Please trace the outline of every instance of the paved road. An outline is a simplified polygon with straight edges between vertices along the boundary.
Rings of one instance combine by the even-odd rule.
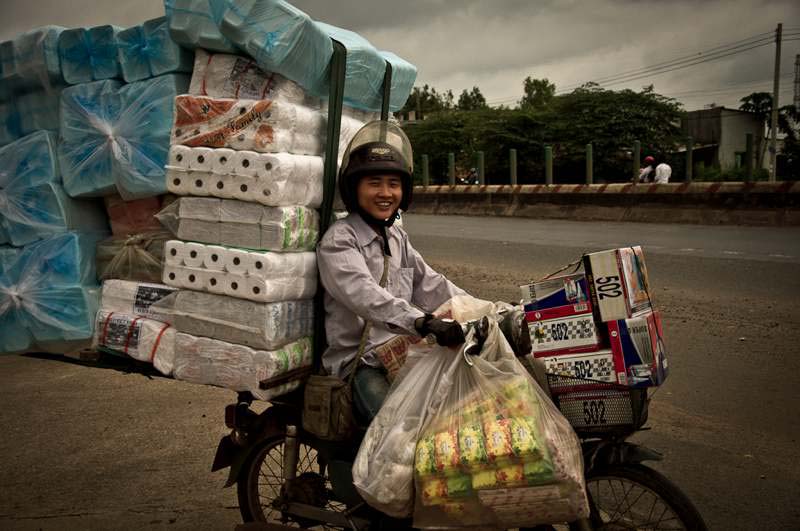
[[[665,453],[666,459],[659,467],[694,499],[714,530],[797,529],[800,516],[796,496],[800,489],[798,399],[795,391],[799,364],[800,325],[797,230],[655,225],[578,223],[532,220],[409,216],[405,222],[414,242],[432,264],[475,295],[489,299],[514,300],[518,295],[517,284],[550,272],[587,251],[622,244],[644,243],[656,303],[665,315],[665,335],[670,354],[671,377],[657,394],[651,410],[651,431],[640,434],[639,440]],[[232,392],[107,368],[73,364],[58,357],[0,356],[0,452],[5,458],[0,466],[0,529],[231,529],[240,521],[234,490],[222,490],[225,474],[208,472],[218,438],[226,432],[222,421],[223,407],[235,397]]]
[[[514,301],[519,296],[516,286],[529,279],[540,278],[579,257],[582,252],[624,245],[643,244],[657,307],[663,310],[666,342],[670,357],[671,377],[657,393],[651,408],[650,431],[638,435],[638,440],[665,453],[665,461],[657,466],[681,486],[698,505],[712,529],[800,529],[800,512],[794,500],[800,490],[800,425],[797,413],[800,402],[796,391],[800,365],[800,270],[800,229],[784,229],[617,223],[591,223],[543,220],[408,215],[404,222],[414,244],[433,266],[479,297]]]

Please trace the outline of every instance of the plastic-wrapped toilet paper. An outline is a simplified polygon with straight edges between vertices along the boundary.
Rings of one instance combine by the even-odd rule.
[[[175,354],[175,331],[170,324],[138,316],[115,312],[100,310],[97,315],[95,333],[95,345],[104,347],[127,355],[140,361],[151,363],[163,374],[170,375],[172,371]]]
[[[103,282],[101,301],[101,309],[107,312],[116,312],[145,317],[158,320],[157,315],[150,312],[150,306],[176,291],[174,287],[160,284],[111,279]]]

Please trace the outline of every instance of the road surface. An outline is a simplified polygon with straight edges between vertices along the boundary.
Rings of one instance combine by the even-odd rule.
[[[800,513],[796,500],[800,485],[797,379],[800,368],[800,309],[797,302],[800,291],[800,230],[788,229],[594,223],[496,218],[407,216],[404,222],[413,242],[431,264],[476,296],[496,300],[516,300],[520,283],[540,277],[574,260],[584,251],[643,243],[656,304],[663,312],[671,374],[651,405],[650,430],[637,436],[637,440],[663,452],[666,460],[657,467],[682,487],[697,504],[713,530],[798,529]],[[223,407],[235,397],[232,392],[107,368],[83,365],[48,356],[0,356],[0,452],[6,457],[0,469],[0,529],[231,529],[240,521],[234,489],[222,489],[226,474],[209,472],[217,440],[224,434]]]

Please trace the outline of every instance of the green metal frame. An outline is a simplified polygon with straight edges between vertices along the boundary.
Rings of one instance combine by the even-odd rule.
[[[325,234],[331,223],[338,170],[337,165],[345,80],[347,51],[342,43],[332,39],[333,53],[330,63],[330,81],[323,181],[323,200],[320,210],[320,237]],[[327,347],[325,331],[324,290],[320,282],[315,299],[314,350],[314,372],[319,371],[322,355]],[[381,111],[381,120],[388,121],[391,91],[392,65],[387,61],[384,77]]]

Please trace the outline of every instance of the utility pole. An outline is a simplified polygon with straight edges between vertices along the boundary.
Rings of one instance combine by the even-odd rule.
[[[770,163],[771,165],[769,180],[773,182],[776,181],[777,130],[779,100],[779,88],[780,66],[782,31],[782,24],[778,23],[776,31],[776,39],[774,77],[773,97],[771,119]]]
[[[794,90],[794,104],[797,109],[800,109],[800,54],[796,55],[795,67]]]

